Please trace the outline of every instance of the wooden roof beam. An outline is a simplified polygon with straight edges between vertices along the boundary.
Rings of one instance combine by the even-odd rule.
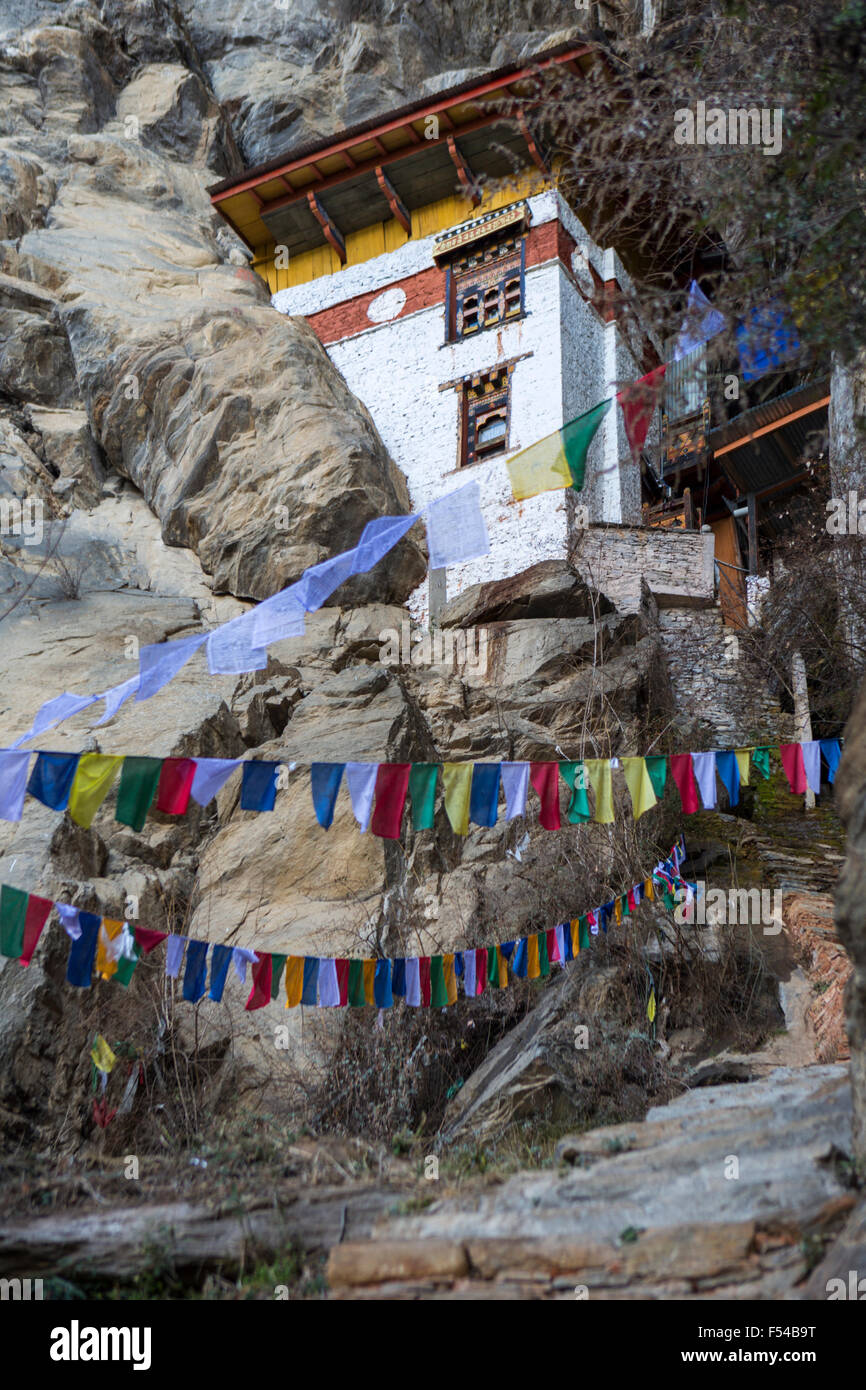
[[[526,119],[524,108],[521,106],[517,108],[516,118],[533,161],[547,179],[552,178],[551,173],[532,135]]]
[[[411,234],[411,216],[381,166],[378,166],[375,172],[380,188],[388,203],[393,216],[410,236]]]
[[[345,265],[347,258],[345,239],[328,214],[315,194],[311,190],[307,195],[308,204],[315,219],[321,226],[326,239],[336,252],[341,263]]]
[[[481,195],[476,177],[458,147],[453,135],[448,135],[447,140],[448,151],[457,171],[459,180],[464,191],[474,207],[481,203]]]

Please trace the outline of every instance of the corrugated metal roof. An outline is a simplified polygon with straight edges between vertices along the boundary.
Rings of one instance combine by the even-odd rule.
[[[779,486],[802,471],[804,464],[820,446],[827,429],[827,405],[823,405],[795,419],[785,419],[829,395],[829,379],[825,377],[806,384],[752,408],[710,433],[708,444],[717,464],[736,486],[740,494],[757,493]],[[729,451],[722,452],[726,447],[762,430],[767,431]]]

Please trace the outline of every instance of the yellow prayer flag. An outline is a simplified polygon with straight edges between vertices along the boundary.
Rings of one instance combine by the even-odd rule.
[[[650,1023],[654,1022],[656,1014],[656,1001],[654,987],[651,992],[647,1008],[647,1016]]]
[[[110,1073],[116,1063],[117,1058],[103,1036],[98,1034],[95,1040],[95,1044],[90,1054],[92,1060],[97,1069],[105,1074]]]
[[[508,963],[501,950],[497,950],[498,972],[499,989],[503,989],[507,987],[509,982],[508,971]]]
[[[454,832],[459,835],[467,835],[469,828],[469,815],[473,763],[452,763],[446,762],[443,766],[443,788],[445,809]]]
[[[122,931],[124,925],[122,921],[103,919],[101,923],[98,935],[96,960],[95,965],[96,972],[105,979],[110,979],[117,971],[119,962],[117,958],[112,956],[110,949],[111,944]]]
[[[611,765],[609,759],[585,759],[585,765],[595,797],[595,809],[594,820],[599,823],[613,823],[615,818],[613,809]]]
[[[538,940],[537,935],[530,935],[527,939],[527,978],[535,980],[540,977],[540,966]]]
[[[363,963],[363,977],[365,1000],[368,1005],[375,1005],[375,999],[374,984],[377,962],[376,958],[365,959]]]
[[[580,949],[580,942],[579,919],[573,919],[570,924],[572,947],[572,953],[574,957],[578,956]]]
[[[622,921],[622,902],[621,897],[617,897],[614,902],[614,915],[616,924],[620,925]]]
[[[643,757],[622,757],[621,761],[626,782],[631,796],[634,817],[636,821],[642,814],[651,809],[658,803],[647,768],[646,761]]]
[[[749,779],[751,755],[751,748],[741,748],[735,750],[735,755],[739,772],[740,782],[742,786],[749,786]]]
[[[443,973],[448,1002],[450,1004],[457,1004],[457,982],[454,964],[454,954],[445,954],[443,957]]]
[[[96,813],[106,796],[123,760],[123,756],[111,756],[87,752],[80,758],[71,789],[68,806],[70,817],[83,828],[89,828]]]
[[[565,424],[558,430],[517,453],[506,464],[514,497],[520,501],[547,491],[571,487],[581,490],[584,483],[587,454],[593,438],[604,416],[611,407],[612,396]]]
[[[644,881],[644,895],[647,901],[655,901],[654,886],[651,876]]]
[[[284,981],[286,997],[285,1008],[292,1008],[300,1005],[303,989],[304,957],[288,956],[285,965]]]

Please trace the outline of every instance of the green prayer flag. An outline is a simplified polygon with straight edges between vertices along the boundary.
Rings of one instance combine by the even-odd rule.
[[[278,995],[282,975],[287,958],[287,954],[272,954],[272,970],[271,999],[275,1000]]]
[[[494,946],[488,949],[488,984],[490,988],[499,988],[499,970],[498,947]]]
[[[447,991],[444,973],[443,958],[441,954],[431,957],[430,979],[431,995],[431,1007],[445,1007],[448,1003]]]
[[[349,966],[348,1001],[349,1006],[362,1007],[366,1005],[366,997],[364,985],[363,959],[352,959]]]
[[[27,892],[3,884],[0,890],[0,955],[12,958],[20,958],[24,948],[24,933],[29,896]]]
[[[543,492],[571,486],[579,492],[583,487],[588,450],[602,419],[612,405],[612,398],[608,398],[566,424],[561,428],[513,456],[506,464],[515,500],[522,500]]]
[[[550,975],[550,964],[547,943],[546,931],[542,931],[537,934],[540,977],[545,977]]]
[[[590,820],[591,816],[588,798],[588,780],[582,760],[575,762],[559,762],[559,773],[573,793],[566,812],[569,824],[579,824]]]
[[[582,951],[589,948],[590,944],[590,935],[587,917],[584,915],[578,919],[579,929],[579,950]]]
[[[134,958],[121,957],[116,970],[112,978],[113,982],[119,983],[122,987],[127,987],[142,954],[140,944],[134,943]]]
[[[631,908],[628,899],[628,893],[622,894],[620,899],[621,905],[622,915],[625,916],[631,915]]]
[[[143,828],[147,814],[156,792],[163,763],[161,759],[149,757],[129,757],[124,758],[116,805],[115,820],[130,827],[138,832]]]
[[[667,757],[663,755],[652,755],[645,758],[645,762],[652,787],[657,799],[661,800],[665,787],[667,768]]]
[[[434,824],[435,796],[438,768],[438,763],[414,763],[410,768],[409,787],[413,830],[432,829]]]
[[[767,747],[754,748],[752,756],[753,764],[766,780],[770,774],[770,749],[768,745]]]

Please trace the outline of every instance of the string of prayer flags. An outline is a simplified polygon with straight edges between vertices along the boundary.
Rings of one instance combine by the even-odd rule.
[[[571,487],[580,492],[584,484],[587,454],[593,439],[612,402],[610,397],[567,423],[561,428],[513,456],[506,464],[515,500],[523,500],[547,491]]]

